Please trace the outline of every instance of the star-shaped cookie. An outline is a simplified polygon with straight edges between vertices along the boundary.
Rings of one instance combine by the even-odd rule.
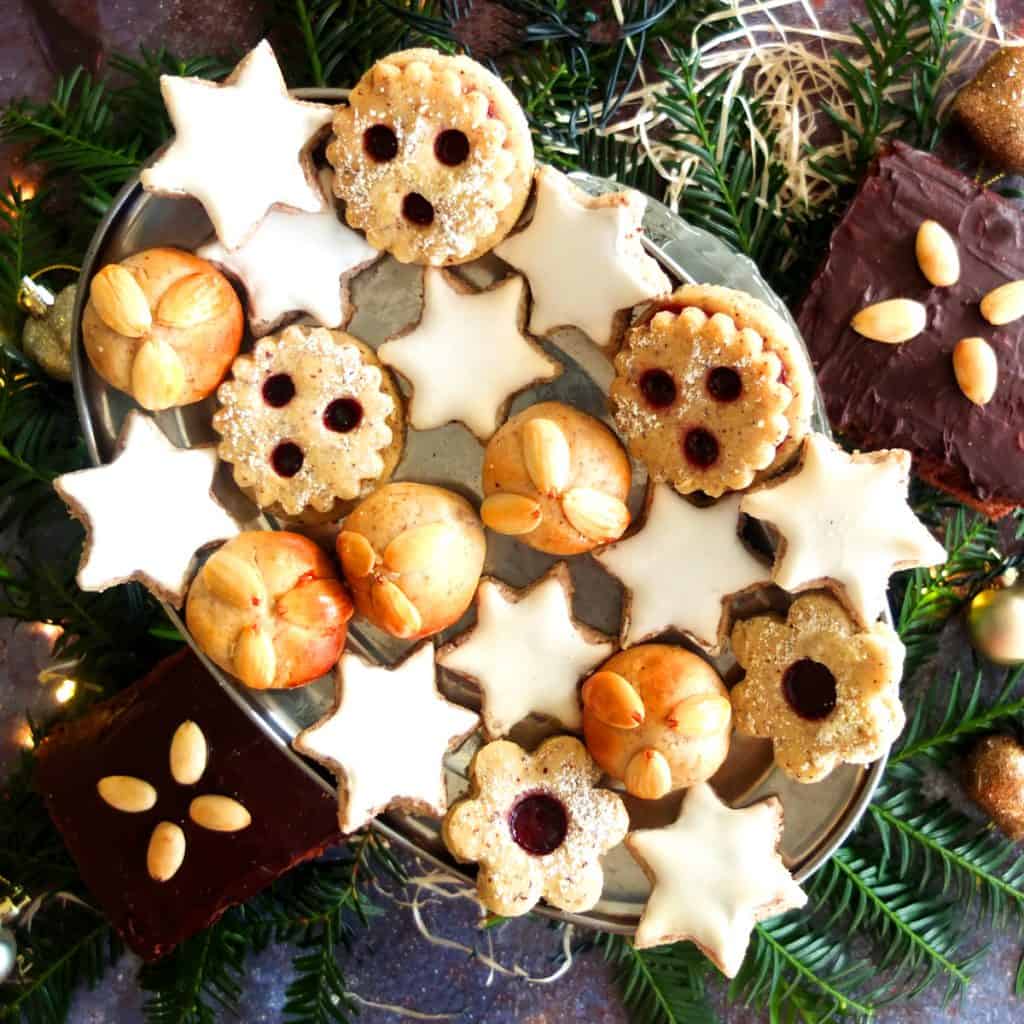
[[[310,151],[321,131],[332,121],[333,107],[291,99],[270,44],[265,39],[238,64],[221,85],[193,77],[161,76],[161,92],[176,133],[171,145],[140,177],[146,191],[175,195],[191,195],[203,205],[221,242],[231,250],[242,244],[273,205],[312,212],[324,209],[324,199],[312,174]]]
[[[217,466],[216,448],[212,445],[180,450],[171,443],[151,418],[133,410],[125,420],[113,460],[105,466],[68,473],[55,479],[54,488],[86,530],[86,542],[77,578],[80,589],[97,592],[130,580],[140,581],[158,597],[178,607],[184,602],[195,552],[205,545],[235,536],[240,531],[235,521],[212,495],[211,488]]]
[[[727,977],[734,977],[742,964],[752,929],[757,922],[806,903],[806,896],[784,866],[776,850],[782,830],[782,805],[775,796],[736,811],[721,802],[707,782],[688,789],[677,821],[663,828],[630,832],[625,843],[654,886],[637,928],[634,944],[639,949],[686,940],[698,946]]]
[[[523,331],[526,295],[523,277],[515,274],[484,290],[476,292],[450,272],[428,267],[424,272],[422,317],[413,328],[380,346],[377,353],[382,362],[397,369],[413,386],[409,421],[416,430],[429,430],[455,420],[464,423],[479,440],[486,440],[498,429],[512,395],[537,382],[552,379],[562,371],[558,363],[547,357]]]
[[[247,293],[250,329],[256,338],[272,331],[292,313],[307,313],[323,327],[340,328],[347,318],[346,278],[367,266],[381,255],[359,234],[340,222],[330,188],[330,175],[323,174],[320,181],[328,200],[327,208],[317,212],[295,212],[273,209],[239,248],[230,250],[217,240],[198,249],[196,254],[217,264],[239,279]]]
[[[554,718],[563,728],[578,731],[583,726],[578,686],[583,677],[612,654],[613,645],[608,638],[575,620],[572,615],[572,584],[567,565],[559,562],[548,574],[528,588],[517,591],[494,579],[484,579],[476,594],[477,625],[439,651],[438,664],[473,680],[481,689],[483,726],[489,739],[505,736],[515,724],[533,713]]]
[[[728,598],[769,581],[768,569],[746,549],[739,536],[739,496],[727,496],[707,508],[699,508],[677,494],[670,486],[661,483],[653,485],[643,526],[628,538],[595,553],[595,558],[622,583],[628,595],[622,642],[624,647],[639,643],[673,628],[688,635],[703,648],[713,653],[720,648],[728,623]]]
[[[592,197],[574,185],[565,175],[549,166],[540,167],[536,176],[536,206],[531,223],[523,230],[508,237],[494,249],[498,256],[525,274],[529,282],[533,303],[529,329],[542,335],[562,326],[579,326],[599,347],[608,348],[616,339],[626,320],[622,313],[640,303],[671,291],[671,284],[656,262],[644,252],[640,238],[646,201],[640,193],[627,191]]]
[[[886,605],[886,589],[890,575],[898,569],[942,564],[947,556],[944,548],[915,516],[907,501],[911,453],[897,449],[850,455],[819,433],[806,438],[799,467],[781,480],[744,495],[740,510],[773,526],[782,538],[772,577],[779,586],[792,592],[829,585],[864,626],[876,620]]]
[[[445,699],[437,690],[433,643],[425,642],[394,667],[370,665],[354,654],[344,654],[337,668],[337,700],[335,708],[316,724],[300,733],[293,741],[294,749],[329,767],[339,780],[339,826],[344,833],[351,833],[388,808],[397,806],[419,813],[441,817],[447,809],[443,758],[478,727],[478,715]]]

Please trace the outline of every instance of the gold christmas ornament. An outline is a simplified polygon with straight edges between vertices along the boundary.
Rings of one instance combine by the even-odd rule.
[[[1024,588],[1015,586],[982,591],[972,600],[968,613],[968,625],[971,641],[976,650],[989,660],[999,665],[1015,665],[1024,663]]]
[[[963,775],[963,783],[968,796],[984,810],[994,822],[1010,839],[1017,840],[1024,838],[1024,747],[1013,737],[1006,735],[995,735],[982,738],[973,745],[965,761]]]
[[[22,280],[18,295],[18,303],[29,315],[22,332],[22,349],[50,376],[63,381],[71,381],[71,325],[76,293],[76,284],[68,285],[55,295],[47,288],[26,275]]]
[[[962,88],[955,102],[954,112],[987,158],[1005,169],[1019,171],[1024,170],[1024,51],[1017,47],[1006,47],[997,51],[970,82]]]

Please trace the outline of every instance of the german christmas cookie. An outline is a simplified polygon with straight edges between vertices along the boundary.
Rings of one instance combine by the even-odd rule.
[[[888,579],[895,570],[941,564],[947,559],[944,547],[915,516],[907,500],[911,454],[898,449],[849,455],[826,437],[815,433],[806,439],[799,465],[784,478],[743,496],[740,510],[771,525],[782,538],[771,579],[790,593],[828,585],[862,624],[874,622],[885,608]]]
[[[388,251],[402,262],[441,265],[467,262],[492,248],[514,226],[528,197],[533,166],[533,151],[528,124],[513,94],[499,79],[469,57],[444,55],[423,47],[389,55],[365,73],[333,119],[334,136],[326,152],[335,169],[335,193],[345,200],[348,223],[366,232],[370,244]]]
[[[210,493],[218,461],[212,445],[178,450],[149,417],[134,411],[129,413],[119,436],[114,458],[107,465],[66,474],[55,479],[54,487],[71,512],[86,528],[86,541],[76,580],[82,591],[100,591],[130,580],[139,581],[158,597],[178,607],[184,602],[196,550],[239,533],[235,521]]]
[[[782,832],[782,805],[774,796],[736,811],[721,802],[706,782],[687,791],[678,819],[666,828],[634,831],[626,838],[626,844],[651,881],[653,889],[637,928],[634,943],[640,949],[681,941],[692,941],[727,977],[735,977],[744,959],[751,931],[756,923],[806,903],[806,896],[786,869],[776,849]]]
[[[616,424],[634,457],[647,466],[651,479],[669,481],[682,494],[701,492],[716,497],[728,490],[742,490],[752,482],[756,472],[771,465],[790,428],[784,413],[792,401],[792,392],[781,382],[782,364],[752,327],[739,328],[726,313],[707,314],[697,307],[684,307],[678,312],[663,310],[630,330],[615,361],[616,374],[609,393]]]
[[[187,626],[199,647],[217,665],[254,689],[293,688],[319,677],[334,665],[345,643],[352,604],[327,555],[315,543],[298,534],[281,531],[249,531],[223,546],[206,562],[189,591],[186,613]]]
[[[628,793],[644,799],[658,799],[675,789],[686,788],[710,778],[726,760],[733,725],[729,695],[717,672],[703,659],[681,647],[646,643],[615,655],[583,684],[583,729],[588,750],[605,773],[624,782]]]
[[[291,99],[270,44],[265,39],[242,60],[223,83],[217,84],[199,78],[160,76],[161,91],[176,134],[169,147],[139,176],[147,192],[194,197],[203,205],[221,242],[231,250],[245,242],[272,206],[312,212],[324,209],[324,199],[312,172],[311,151],[335,112],[330,106]]]
[[[222,436],[218,449],[221,458],[232,465],[236,483],[262,507],[277,506],[290,516],[308,511],[331,512],[338,502],[354,500],[390,475],[398,461],[405,435],[401,399],[394,382],[369,347],[348,334],[296,324],[258,342],[250,355],[240,356],[232,366],[232,378],[218,389],[219,409],[213,418],[214,429]]]
[[[143,408],[155,411],[194,403],[214,392],[239,350],[244,329],[242,307],[228,280],[207,261],[176,249],[155,247],[135,254],[118,263],[104,265],[90,282],[89,297],[82,315],[82,333],[85,350],[94,369],[109,385],[132,396]]]
[[[431,636],[456,622],[470,605],[481,575],[486,549],[483,527],[471,505],[462,496],[435,486],[403,481],[379,488],[349,514],[337,539],[337,552],[359,613],[380,629],[405,640]]]
[[[294,749],[328,766],[339,780],[339,826],[344,833],[354,832],[383,810],[395,807],[440,818],[448,808],[442,758],[477,728],[478,715],[445,699],[437,689],[433,645],[427,641],[394,667],[370,665],[351,653],[344,656],[337,668],[337,706],[316,724],[300,733],[293,742]]]
[[[658,265],[642,248],[641,233],[646,200],[639,192],[627,191],[591,197],[553,167],[541,166],[536,175],[536,206],[529,226],[504,240],[496,249],[497,255],[525,274],[529,282],[533,303],[529,325],[532,332],[543,335],[565,326],[579,326],[599,347],[610,348],[618,341],[633,306],[670,291],[670,283]]]
[[[627,647],[675,629],[685,634],[711,653],[719,650],[729,624],[729,598],[769,582],[769,570],[747,550],[739,536],[739,496],[725,497],[706,509],[695,506],[664,484],[651,485],[646,516],[641,527],[627,538],[595,553],[598,562],[622,583],[626,593],[622,643]]]
[[[577,731],[581,728],[579,685],[582,678],[611,653],[613,646],[608,638],[574,619],[572,612],[572,583],[566,563],[559,563],[544,578],[519,592],[496,580],[484,579],[476,594],[477,625],[440,650],[437,663],[474,681],[481,688],[483,725],[488,738],[497,738],[509,733],[514,725],[533,713],[550,717],[566,729]]]
[[[737,729],[743,733],[773,740],[776,764],[789,776],[803,783],[819,781],[841,763],[868,764],[882,756],[903,729],[905,717],[898,693],[905,649],[890,626],[878,621],[865,630],[858,628],[837,600],[820,592],[796,598],[786,618],[774,614],[762,615],[737,623],[731,634],[732,650],[747,676],[731,691]]]
[[[382,362],[398,370],[411,384],[410,423],[416,430],[429,430],[452,421],[463,422],[478,439],[485,440],[496,431],[514,394],[536,383],[556,377],[561,371],[560,364],[546,356],[523,329],[526,305],[524,280],[516,274],[478,292],[450,273],[430,268],[424,271],[422,319],[408,331],[386,341],[377,351]]]
[[[600,897],[604,880],[600,857],[623,840],[628,828],[628,815],[620,798],[609,790],[595,788],[601,773],[580,741],[563,735],[544,741],[532,755],[510,741],[495,741],[479,749],[470,767],[471,794],[452,807],[444,821],[443,836],[447,847],[458,860],[478,863],[477,890],[480,901],[494,913],[513,917],[527,912],[542,898],[558,909],[579,912],[592,908]]]

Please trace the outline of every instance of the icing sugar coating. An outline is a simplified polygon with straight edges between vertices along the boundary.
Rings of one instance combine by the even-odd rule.
[[[944,547],[915,516],[907,501],[911,453],[897,449],[850,455],[820,434],[813,434],[806,438],[799,467],[784,478],[745,495],[740,506],[743,512],[773,525],[783,540],[772,574],[773,581],[790,592],[827,585],[833,587],[855,617],[865,625],[877,619],[885,606],[888,577],[898,569],[942,564],[947,557]]]
[[[497,430],[512,395],[536,382],[554,378],[562,371],[558,363],[547,357],[523,331],[526,295],[523,278],[515,274],[484,290],[475,292],[448,272],[428,267],[424,272],[424,295],[421,321],[410,330],[381,345],[377,353],[382,362],[397,369],[414,387],[409,410],[411,426],[419,430],[430,430],[455,420],[464,423],[478,439],[486,440]]]
[[[553,167],[541,166],[536,175],[536,207],[530,224],[495,247],[496,254],[526,275],[530,285],[533,304],[529,328],[541,336],[561,326],[579,326],[598,346],[607,347],[615,341],[621,329],[621,312],[670,290],[670,283],[655,261],[644,252],[639,236],[646,200],[639,192],[627,191],[596,197],[589,196]]]
[[[448,807],[443,772],[443,756],[473,732],[479,720],[476,714],[445,699],[437,690],[433,645],[427,641],[394,667],[372,666],[353,654],[344,654],[337,668],[337,706],[316,724],[300,733],[293,742],[294,749],[328,766],[339,779],[339,826],[345,834],[356,830],[388,807],[397,806],[440,817]]]
[[[718,651],[726,629],[729,597],[769,581],[768,569],[745,548],[738,534],[740,505],[738,496],[729,496],[706,508],[697,508],[664,484],[652,485],[646,520],[640,529],[624,540],[595,553],[595,558],[622,583],[628,594],[628,612],[622,638],[623,646],[639,643],[673,628],[685,633],[708,651]]]
[[[176,133],[170,147],[140,177],[146,191],[193,196],[203,205],[221,242],[231,250],[242,244],[272,206],[279,205],[311,212],[323,209],[324,199],[312,176],[309,150],[319,132],[331,123],[333,107],[291,99],[271,46],[265,39],[242,60],[223,83],[217,84],[196,78],[161,75],[161,92]]]
[[[180,450],[167,439],[151,418],[134,411],[128,414],[118,440],[118,452],[108,465],[62,475],[53,485],[70,510],[86,527],[87,539],[77,577],[78,586],[84,591],[100,591],[130,580],[139,581],[159,597],[179,607],[184,601],[194,554],[205,545],[235,536],[239,531],[236,522],[210,493],[218,461],[213,445]]]
[[[438,664],[475,680],[482,692],[482,719],[488,739],[507,734],[515,724],[533,713],[555,718],[565,729],[578,730],[583,726],[578,690],[581,679],[611,654],[614,645],[572,618],[572,588],[567,566],[560,562],[544,578],[524,590],[516,591],[488,578],[479,585],[476,596],[477,624],[438,653]]]
[[[654,887],[638,926],[634,941],[638,950],[677,941],[692,941],[729,977],[734,977],[742,964],[755,923],[806,903],[806,896],[784,866],[776,850],[782,829],[782,804],[773,797],[736,811],[721,802],[707,783],[701,783],[688,790],[676,822],[663,828],[630,832],[625,842],[650,879]]]

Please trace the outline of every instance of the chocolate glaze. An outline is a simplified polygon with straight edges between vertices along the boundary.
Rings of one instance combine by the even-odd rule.
[[[981,317],[978,302],[989,290],[1007,281],[1024,278],[1024,211],[927,154],[898,143],[880,157],[832,237],[828,259],[812,284],[797,318],[810,350],[833,427],[865,447],[903,447],[911,450],[927,478],[982,505],[1024,503],[1024,320],[995,328]],[[928,307],[927,327],[922,334],[900,346],[864,340],[848,326],[854,314],[867,305],[893,297],[913,298]],[[999,384],[991,403],[975,407],[959,390],[952,368],[952,352],[959,338],[981,335],[995,348],[999,366]],[[914,248],[918,225],[929,217],[943,225],[957,242],[961,261],[961,279],[949,288],[932,287],[918,269]]]
[[[213,923],[230,905],[243,902],[297,864],[339,840],[336,800],[297,766],[242,712],[188,649],[162,662],[149,676],[72,723],[57,728],[39,747],[36,782],[89,890],[133,950],[148,961],[160,957],[189,936]],[[199,723],[209,745],[208,766],[199,782],[191,786],[178,785],[169,774],[169,746],[175,730],[187,718]],[[225,794],[243,802],[253,818],[249,827],[236,833],[217,833],[198,827],[187,818],[192,798],[207,793]],[[150,879],[146,870],[146,850],[153,827],[164,819],[181,825],[187,838],[184,862],[172,879],[161,884]],[[110,774],[134,775],[155,785],[158,796],[154,809],[139,814],[121,813],[105,803],[96,792],[97,779]]]

